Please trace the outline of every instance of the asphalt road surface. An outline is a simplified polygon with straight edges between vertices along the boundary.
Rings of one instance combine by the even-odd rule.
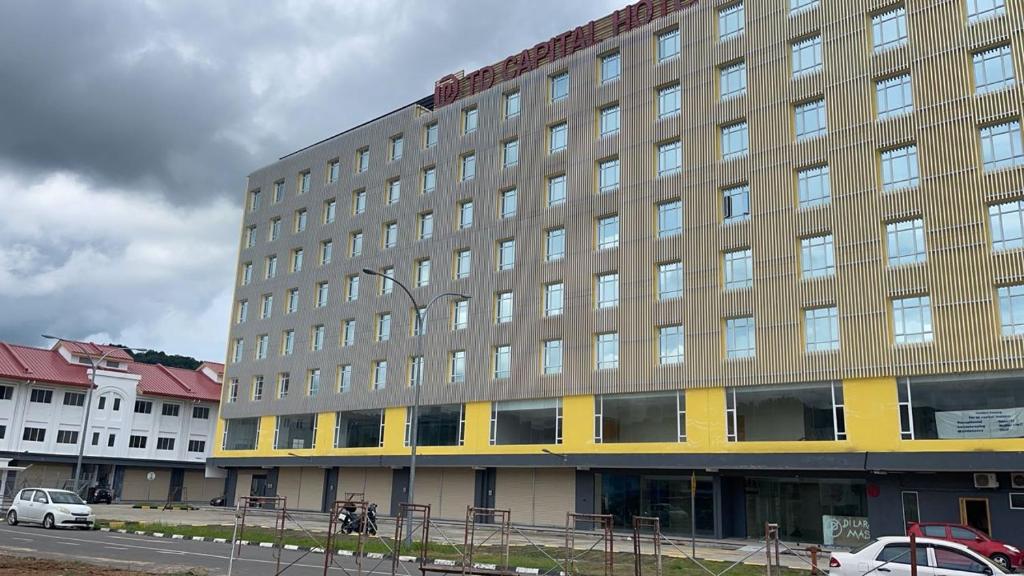
[[[18,556],[78,561],[121,569],[163,573],[199,568],[205,569],[211,576],[227,576],[231,548],[229,544],[159,538],[112,532],[60,530],[45,530],[39,527],[23,525],[15,527],[0,524],[0,552]],[[273,550],[254,546],[242,546],[241,557],[235,559],[234,574],[240,576],[260,576],[277,574]],[[322,576],[324,557],[320,554],[282,550],[281,569],[291,563],[296,563],[282,572],[282,576]],[[363,559],[363,575],[382,576],[391,575],[391,560]],[[337,556],[329,574],[357,576],[358,572],[354,558]],[[419,576],[418,565],[414,563],[400,563],[399,576]]]

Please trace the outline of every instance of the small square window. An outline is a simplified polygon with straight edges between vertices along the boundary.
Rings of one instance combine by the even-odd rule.
[[[736,4],[719,9],[718,14],[718,20],[719,40],[722,41],[737,37],[743,34],[745,25],[744,18],[744,4],[741,2]]]
[[[663,326],[658,329],[659,359],[659,364],[664,365],[681,364],[684,360],[684,331],[682,326],[678,325],[672,326]]]
[[[551,102],[557,102],[565,99],[568,97],[569,87],[569,75],[567,71],[559,74],[554,75],[549,78],[550,88],[550,98]]]
[[[745,61],[740,61],[721,67],[719,73],[719,78],[720,96],[722,100],[740,96],[746,93],[746,66]]]
[[[798,141],[823,136],[827,133],[827,117],[825,103],[824,99],[820,99],[800,104],[794,107],[794,113],[796,137]]]
[[[519,116],[521,109],[521,99],[519,91],[505,94],[504,101],[504,108],[505,118],[513,118]]]
[[[601,109],[599,115],[599,133],[600,137],[604,137],[617,134],[620,128],[620,107],[616,104]]]
[[[724,282],[726,290],[746,289],[752,287],[752,255],[751,251],[748,247],[747,249],[728,251],[723,254]]]
[[[906,188],[912,188],[917,186],[919,182],[919,175],[916,144],[881,151],[881,161],[883,190],[888,191]]]
[[[661,203],[657,205],[658,237],[662,238],[674,236],[681,234],[683,229],[682,201],[678,200]]]
[[[606,309],[618,307],[619,292],[618,285],[618,273],[608,273],[599,275],[595,278],[597,300],[596,298],[596,309]]]
[[[791,46],[792,64],[792,72],[795,77],[820,71],[822,68],[822,42],[820,36],[815,36],[794,42]]]
[[[1024,285],[998,287],[998,292],[1001,332],[1002,336],[1009,337],[1024,335]]]
[[[598,167],[598,180],[599,192],[604,193],[610,192],[619,188],[619,158],[611,159],[599,162]]]
[[[904,6],[900,6],[877,14],[872,17],[872,34],[874,51],[879,52],[904,45],[908,41],[906,11]]]
[[[435,122],[424,126],[424,148],[431,148],[437,145],[438,141],[438,124]]]
[[[746,121],[741,121],[731,124],[722,126],[720,130],[721,134],[721,155],[723,160],[729,160],[747,155],[749,142],[748,133],[748,129]]]
[[[618,80],[621,76],[621,59],[620,55],[617,51],[616,53],[606,55],[601,58],[601,82],[606,83]]]
[[[502,158],[503,167],[506,168],[517,166],[519,162],[519,141],[517,140],[510,140],[503,143]]]
[[[997,47],[974,53],[972,59],[975,88],[975,92],[979,94],[991,92],[1015,85],[1015,72],[1010,44]]]
[[[681,88],[678,83],[663,87],[658,90],[658,118],[665,118],[679,114],[681,110]]]
[[[888,265],[892,267],[925,262],[927,258],[923,220],[919,218],[915,219],[893,222],[886,225]]]
[[[604,370],[617,369],[619,366],[619,341],[617,333],[596,334],[595,341],[595,368],[598,370]]]
[[[751,358],[755,356],[756,347],[755,338],[755,323],[753,317],[740,317],[738,318],[731,318],[726,320],[726,357],[729,359]]]
[[[1024,201],[1019,200],[989,206],[991,240],[993,252],[999,252],[1024,248]]]
[[[830,173],[828,165],[805,168],[797,172],[797,183],[799,204],[801,208],[805,208],[830,203]]]
[[[555,153],[564,150],[567,146],[567,123],[564,122],[554,125],[549,128],[549,153]]]
[[[479,112],[477,108],[471,108],[463,111],[463,134],[469,134],[477,131],[478,127],[478,116]]]
[[[461,157],[461,181],[468,181],[475,178],[476,159],[474,154],[468,154]]]
[[[1022,143],[1020,123],[1015,120],[1006,123],[982,127],[979,131],[981,143],[984,170],[990,171],[1019,166],[1024,162],[1024,149]]]
[[[658,35],[657,39],[658,61],[663,62],[679,56],[681,52],[680,32],[677,28]]]
[[[682,169],[682,148],[681,141],[677,140],[660,144],[657,148],[657,173],[659,177],[669,176],[681,173]]]
[[[597,238],[596,242],[598,250],[610,249],[618,247],[619,241],[619,218],[617,214],[597,219]]]
[[[809,353],[838,350],[839,346],[838,312],[836,307],[811,308],[804,311],[804,327],[805,351]]]
[[[746,184],[741,185],[728,188],[722,190],[723,200],[723,221],[726,223],[749,220],[750,216],[750,205],[749,186]]]
[[[930,298],[926,296],[892,299],[892,312],[894,328],[895,344],[930,343],[933,339],[933,330],[930,303]]]
[[[546,202],[548,207],[564,204],[566,199],[566,176],[563,174],[548,178],[547,187]]]
[[[801,251],[801,273],[804,278],[817,278],[835,275],[835,257],[832,234],[816,236],[802,239],[800,247]]]
[[[909,113],[913,111],[913,102],[911,78],[909,74],[898,76],[877,81],[876,86],[877,115],[880,120]]]

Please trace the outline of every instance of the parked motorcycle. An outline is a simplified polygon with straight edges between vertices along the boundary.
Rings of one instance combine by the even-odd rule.
[[[374,503],[370,503],[365,514],[357,510],[355,506],[347,506],[343,508],[339,514],[338,520],[340,531],[346,534],[359,533],[365,532],[371,535],[376,535],[377,531],[377,517],[376,513],[377,505]]]

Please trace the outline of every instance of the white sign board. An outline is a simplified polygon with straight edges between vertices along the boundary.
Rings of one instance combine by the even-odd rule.
[[[936,412],[935,416],[938,435],[939,439],[975,439],[998,438],[1024,438],[1024,408],[1016,407],[997,409]]]

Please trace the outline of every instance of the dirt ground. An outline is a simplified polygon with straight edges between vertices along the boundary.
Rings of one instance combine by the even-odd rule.
[[[43,559],[24,558],[0,555],[0,576],[153,576],[153,573],[121,570],[95,566],[77,562],[47,560]],[[174,576],[202,576],[205,572],[174,573]],[[167,574],[161,576],[172,576]]]

